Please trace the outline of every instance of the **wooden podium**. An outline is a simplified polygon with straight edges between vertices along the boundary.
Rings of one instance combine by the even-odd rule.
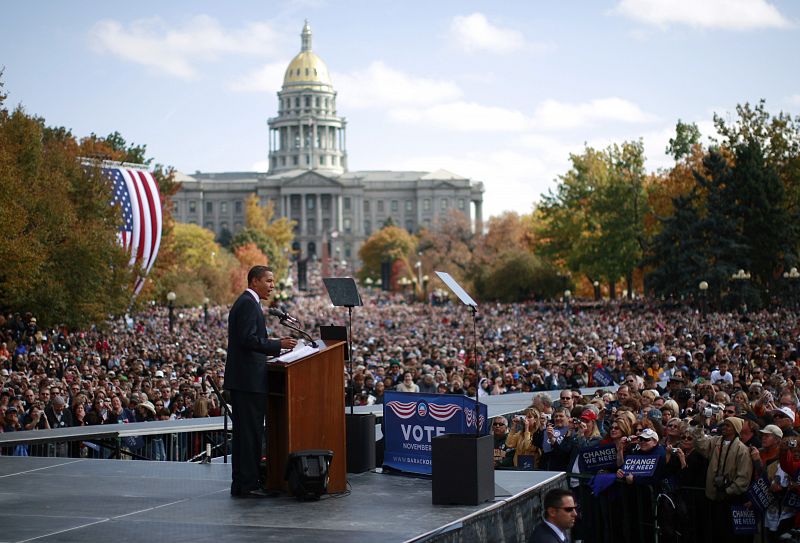
[[[324,449],[333,451],[333,457],[329,472],[328,492],[334,493],[346,491],[346,453],[344,375],[344,355],[346,343],[338,342],[322,348],[312,355],[290,363],[272,362],[268,363],[269,386],[267,424],[267,490],[288,490],[285,473],[289,453],[312,449]]]

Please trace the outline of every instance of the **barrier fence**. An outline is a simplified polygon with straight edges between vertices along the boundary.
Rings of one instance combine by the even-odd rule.
[[[188,462],[209,461],[213,458],[223,457],[226,462],[228,453],[225,427],[222,416],[213,418],[76,427],[59,429],[0,433],[0,456],[22,456],[121,459]]]

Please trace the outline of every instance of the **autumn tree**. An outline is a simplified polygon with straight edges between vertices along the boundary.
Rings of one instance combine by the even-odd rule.
[[[374,232],[359,250],[359,257],[362,262],[362,267],[357,274],[362,280],[368,277],[380,277],[382,262],[386,261],[396,263],[399,268],[392,278],[393,285],[400,275],[409,275],[409,280],[413,269],[410,260],[417,246],[417,239],[406,230],[396,226],[389,226]]]
[[[88,172],[79,163],[79,146],[74,136],[67,129],[47,127],[43,119],[30,116],[20,107],[10,112],[0,103],[0,263],[0,299],[4,309],[33,312],[42,323],[81,326],[104,320],[109,313],[123,313],[131,300],[131,279],[127,255],[117,242],[117,230],[121,220],[117,210],[109,205],[111,190],[95,170]]]
[[[230,247],[234,252],[241,246],[253,243],[265,254],[278,279],[286,275],[288,268],[288,260],[294,235],[295,222],[284,217],[276,218],[273,201],[268,201],[264,206],[260,205],[258,197],[253,193],[246,201],[246,217],[245,228],[233,235],[230,242]]]

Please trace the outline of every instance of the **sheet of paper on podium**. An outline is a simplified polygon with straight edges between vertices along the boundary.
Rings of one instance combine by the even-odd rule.
[[[315,348],[308,345],[301,345],[299,342],[296,348],[274,359],[274,361],[285,363],[290,363],[308,356],[319,351],[319,348]]]

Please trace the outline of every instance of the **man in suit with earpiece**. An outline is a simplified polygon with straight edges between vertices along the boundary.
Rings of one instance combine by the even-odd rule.
[[[277,356],[282,349],[293,349],[297,342],[293,338],[269,339],[267,335],[265,319],[260,300],[269,300],[275,287],[273,272],[268,266],[255,266],[247,273],[248,289],[239,296],[230,311],[228,321],[228,341],[224,388],[230,392],[233,426],[232,449],[232,475],[231,496],[236,497],[259,498],[270,496],[259,486],[259,474],[267,401],[267,356]]]
[[[544,511],[543,520],[534,530],[527,543],[569,543],[570,540],[566,532],[574,526],[577,516],[577,507],[573,493],[569,490],[562,488],[556,488],[548,492],[545,496],[543,506]]]

